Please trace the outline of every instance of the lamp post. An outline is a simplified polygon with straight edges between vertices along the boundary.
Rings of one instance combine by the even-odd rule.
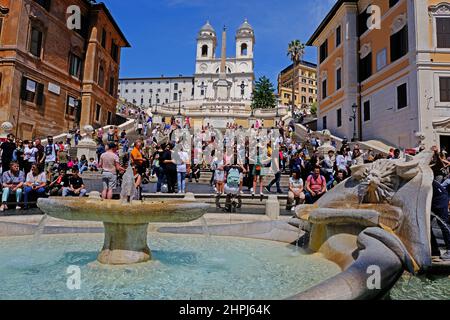
[[[179,104],[178,115],[180,118],[181,114],[181,102],[182,92],[180,89],[178,92],[179,97],[178,95]]]
[[[277,105],[276,108],[275,122],[275,126],[278,127],[280,120],[279,109],[279,105]]]
[[[155,114],[156,114],[159,112],[157,111],[159,98],[159,93],[157,93],[156,95],[156,99]]]
[[[242,82],[240,86],[241,90],[242,101],[243,99],[244,101],[245,88],[246,86],[244,82]]]
[[[357,115],[358,107],[356,103],[355,102],[352,106],[352,110],[353,114],[350,118],[350,122],[354,121],[353,122],[354,126],[352,142],[356,142],[358,140],[357,135]]]

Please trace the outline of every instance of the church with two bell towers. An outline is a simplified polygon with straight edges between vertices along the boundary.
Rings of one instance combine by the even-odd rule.
[[[216,31],[208,21],[200,30],[197,37],[197,47],[196,62],[194,80],[194,100],[215,101],[250,101],[253,89],[254,75],[254,51],[255,39],[254,30],[246,19],[243,24],[238,28],[235,38],[236,48],[236,53],[235,57],[227,58],[226,54],[227,36],[227,29],[223,27],[221,43],[221,56],[217,59],[216,54],[218,41]]]
[[[227,30],[225,26],[219,36],[209,21],[201,28],[197,35],[195,71],[193,76],[187,77],[131,78],[121,79],[119,89],[122,100],[129,101],[136,105],[149,109],[160,116],[168,116],[189,117],[192,125],[210,124],[217,128],[225,128],[228,123],[237,123],[247,128],[249,119],[253,113],[251,107],[255,76],[254,69],[254,59],[255,37],[254,31],[246,18],[234,35],[236,54],[232,57],[227,57]],[[276,113],[265,110],[255,112],[259,117],[266,119],[268,124],[272,123]]]

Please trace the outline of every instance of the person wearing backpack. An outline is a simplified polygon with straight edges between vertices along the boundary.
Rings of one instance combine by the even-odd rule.
[[[115,137],[114,127],[112,126],[111,125],[107,133],[107,144],[109,144],[114,143]]]
[[[234,164],[236,165],[228,165],[224,167],[225,179],[226,183],[224,189],[226,196],[227,194],[226,201],[226,210],[231,211],[233,197],[237,197],[238,201],[238,206],[236,207],[241,207],[240,193],[242,173],[245,171],[241,166]]]
[[[313,204],[323,196],[327,192],[327,188],[326,179],[320,173],[321,169],[320,166],[316,166],[313,173],[307,178],[306,185],[306,200],[307,204]]]

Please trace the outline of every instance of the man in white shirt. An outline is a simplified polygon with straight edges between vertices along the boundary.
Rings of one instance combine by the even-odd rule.
[[[47,180],[51,180],[52,170],[57,160],[57,157],[59,149],[58,145],[53,142],[53,137],[49,135],[47,139],[48,143],[45,147],[45,171],[47,175]]]

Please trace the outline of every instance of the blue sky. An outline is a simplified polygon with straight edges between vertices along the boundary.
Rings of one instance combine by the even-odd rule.
[[[187,0],[104,0],[132,46],[122,50],[121,77],[134,77],[190,75],[194,74],[196,47],[196,37],[199,30],[208,19],[219,34],[224,24],[228,27],[227,55],[235,56],[234,38],[236,30],[246,17],[255,30],[256,41],[255,52],[255,72],[257,78],[263,75],[268,76],[276,86],[277,74],[290,63],[286,55],[287,44],[292,40],[297,38],[305,43],[336,0]],[[316,62],[316,50],[308,47],[305,60]],[[220,45],[216,55],[220,57]]]

